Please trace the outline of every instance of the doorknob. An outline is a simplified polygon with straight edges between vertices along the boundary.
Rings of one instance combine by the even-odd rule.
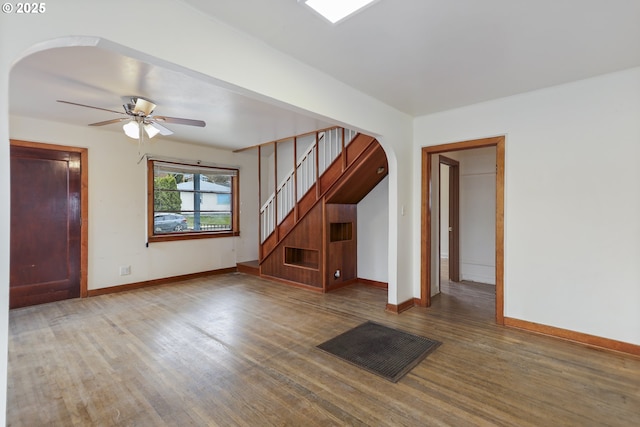
[[[450,226],[448,230],[450,232],[454,231],[453,230],[453,227]]]

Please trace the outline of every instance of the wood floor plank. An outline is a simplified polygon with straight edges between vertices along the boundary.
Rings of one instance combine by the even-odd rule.
[[[314,426],[342,425],[383,426],[538,426],[542,425],[609,426],[640,425],[640,358],[494,325],[494,291],[492,285],[442,282],[442,294],[435,297],[431,308],[415,307],[399,315],[385,312],[386,291],[357,284],[322,295],[238,273],[233,273],[84,299],[70,300],[10,311],[8,390],[8,426],[267,426],[271,425]],[[318,350],[315,346],[367,320],[371,320],[443,342],[441,346],[400,381],[392,383]]]

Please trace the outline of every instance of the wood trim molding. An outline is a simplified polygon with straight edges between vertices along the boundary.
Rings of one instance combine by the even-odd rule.
[[[432,215],[430,202],[432,186],[432,169],[431,164],[433,155],[442,153],[487,147],[496,147],[496,228],[495,233],[496,281],[496,324],[504,324],[504,207],[505,135],[487,138],[425,147],[422,148],[421,199],[421,292],[418,305],[428,307],[431,303],[431,255],[433,249],[431,243],[431,222]]]
[[[433,154],[472,149],[477,148],[482,148],[486,147],[497,146],[500,142],[504,142],[506,136],[497,136],[493,137],[457,142],[438,145],[422,147],[423,152]]]
[[[285,279],[280,278],[261,273],[260,276],[263,279],[267,280],[281,284],[295,287],[299,288],[313,291],[323,293],[326,291],[321,287],[319,287],[303,284]]]
[[[325,292],[329,292],[346,287],[353,285],[357,283],[358,283],[358,279],[354,278],[347,281],[341,282],[337,284],[333,285],[327,285],[324,291]]]
[[[504,317],[504,325],[510,327],[566,340],[593,347],[640,356],[640,345],[633,344],[569,330],[508,317]]]
[[[58,144],[54,144],[38,142],[10,139],[10,145],[23,147],[30,148],[36,148],[52,150],[64,151],[75,152],[80,153],[87,150],[87,148],[81,147],[67,146]]]
[[[501,141],[496,144],[496,157],[498,161],[496,163],[496,188],[495,239],[495,260],[496,294],[495,309],[496,323],[504,326],[504,208],[505,162],[505,139],[503,136]]]
[[[236,266],[237,272],[256,276],[260,276],[260,268],[259,264],[255,265],[255,266],[244,263],[237,263]]]
[[[77,147],[61,145],[10,139],[10,145],[31,148],[36,148],[80,153],[81,169],[81,205],[80,256],[80,297],[85,299],[88,295],[88,220],[89,216],[88,211],[88,175],[89,177],[88,149],[83,147]]]
[[[263,228],[262,221],[260,215],[260,211],[262,204],[261,196],[262,182],[261,175],[262,177],[262,153],[262,146],[258,146],[257,166],[258,188],[257,194],[258,210],[258,234],[257,239],[258,255],[258,259],[260,263],[264,260],[263,251],[263,243],[262,238]]]
[[[420,273],[421,283],[420,306],[428,308],[431,304],[431,288],[430,284],[431,276],[431,232],[431,205],[430,201],[431,195],[431,153],[424,148],[422,149],[421,168],[421,241],[420,245],[421,251]]]
[[[282,142],[295,138],[298,138],[306,136],[323,132],[329,131],[340,128],[342,127],[338,126],[330,126],[332,127],[323,128],[304,133],[279,139],[257,144],[233,150],[234,153],[237,153],[257,148],[259,149],[263,146],[275,143]]]
[[[387,282],[383,282],[366,279],[361,278],[357,278],[357,282],[362,284],[364,285],[387,290],[388,288],[388,284]]]
[[[417,305],[420,303],[420,299],[413,298],[396,305],[387,303],[385,311],[395,314],[399,314]]]
[[[220,269],[169,277],[138,282],[91,290],[88,291],[88,296],[90,297],[126,291],[165,284],[180,281],[203,277],[231,273],[238,271],[236,267],[231,267],[229,268]]]

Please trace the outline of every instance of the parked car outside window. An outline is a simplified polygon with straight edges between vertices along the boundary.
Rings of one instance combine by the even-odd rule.
[[[170,213],[160,213],[154,215],[154,228],[155,232],[163,232],[178,231],[182,231],[187,229],[187,222],[186,218],[182,215]]]

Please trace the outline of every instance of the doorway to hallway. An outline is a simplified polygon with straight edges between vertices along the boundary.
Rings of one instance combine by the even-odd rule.
[[[454,277],[459,281],[486,283],[495,282],[495,319],[498,324],[504,324],[504,165],[504,144],[504,136],[422,148],[422,173],[421,268],[421,305],[430,306],[432,297],[441,291],[441,270],[448,269],[447,279]],[[488,219],[467,219],[467,225],[449,221],[451,208],[446,214],[448,223],[443,231],[441,221],[443,215],[440,209],[441,196],[439,186],[441,175],[447,175],[442,179],[451,185],[450,172],[457,166],[448,160],[444,160],[448,173],[443,174],[440,158],[451,159],[465,151],[484,147],[493,147],[495,173],[492,171],[490,186],[494,195],[494,209],[490,209],[488,214],[494,227],[490,230],[485,226],[474,226],[475,223],[486,224]],[[483,181],[486,188],[487,175],[480,179],[471,179],[467,181],[469,200],[460,202],[450,202],[450,194],[446,198],[447,204],[454,204],[454,212],[465,209],[464,203],[472,205],[487,198],[474,186]],[[469,256],[459,255],[455,264],[451,257],[452,253],[450,243],[459,250],[461,238],[466,240]],[[448,263],[441,263],[442,247],[446,239]],[[461,233],[456,237],[450,237],[454,231]],[[465,226],[468,232],[465,236]],[[442,236],[448,236],[443,241]],[[452,265],[454,270],[452,277]]]

